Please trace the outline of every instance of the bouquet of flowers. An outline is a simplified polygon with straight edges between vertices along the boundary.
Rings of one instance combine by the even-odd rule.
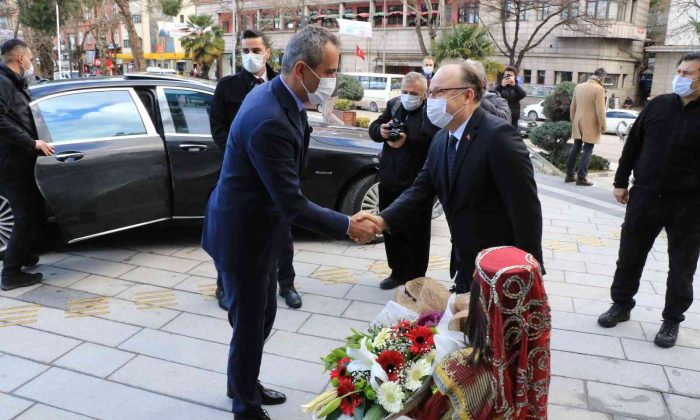
[[[366,420],[376,420],[402,411],[407,400],[421,388],[425,380],[433,374],[432,364],[435,354],[434,336],[436,332],[435,322],[420,320],[416,321],[403,320],[391,326],[373,325],[366,334],[353,330],[353,336],[348,337],[346,347],[337,348],[322,359],[330,376],[333,388],[302,407],[315,418],[336,419],[343,415]]]

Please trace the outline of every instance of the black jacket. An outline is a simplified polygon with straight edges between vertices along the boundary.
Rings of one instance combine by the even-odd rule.
[[[507,100],[511,111],[511,115],[514,120],[519,118],[521,106],[520,105],[520,101],[526,97],[526,93],[521,86],[517,85],[513,86],[504,86],[500,85],[496,87],[496,91],[505,99]]]
[[[700,129],[700,100],[693,101],[684,106],[679,96],[673,93],[656,96],[650,101],[639,115],[632,127],[626,140],[616,173],[614,186],[625,189],[629,183],[630,174],[634,171],[634,185],[644,188],[653,189],[668,193],[700,194]]]
[[[542,212],[528,150],[513,126],[478,107],[471,117],[460,142],[455,160],[452,179],[448,180],[447,167],[447,153],[449,130],[443,129],[437,134],[430,146],[426,162],[412,186],[408,189],[391,205],[380,213],[393,233],[410,228],[418,210],[432,201],[436,194],[444,209],[454,247],[465,273],[473,273],[475,257],[482,249],[504,245],[515,246],[531,254],[542,264]]]
[[[257,77],[244,69],[243,69],[234,75],[225,77],[218,83],[215,92],[210,117],[210,125],[213,139],[218,146],[224,151],[228,137],[231,125],[244,99],[247,95],[257,84]],[[267,74],[267,79],[271,80],[277,75],[270,66],[266,64]]]
[[[3,64],[0,64],[0,173],[4,175],[19,171],[32,170],[36,161],[37,153],[35,147],[37,137],[36,130],[29,103],[31,99],[26,81]]]
[[[429,146],[432,138],[439,129],[428,122],[425,112],[425,102],[417,109],[411,112],[406,111],[401,104],[400,97],[389,100],[383,113],[369,127],[369,135],[375,142],[384,143],[379,169],[380,181],[383,187],[400,191],[411,185],[425,162]],[[393,116],[406,123],[406,140],[401,148],[392,148],[381,135],[381,125],[393,120]]]

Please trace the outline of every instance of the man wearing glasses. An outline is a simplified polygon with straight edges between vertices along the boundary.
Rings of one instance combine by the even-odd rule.
[[[542,216],[533,170],[528,151],[519,135],[509,123],[485,112],[480,106],[483,88],[476,71],[469,64],[453,64],[442,67],[435,75],[428,91],[427,115],[431,123],[441,128],[432,141],[425,164],[412,186],[377,216],[367,214],[362,217],[370,218],[384,230],[394,233],[411,228],[418,209],[424,208],[437,195],[444,209],[461,270],[473,274],[477,252],[489,247],[511,245],[530,253],[541,263]],[[469,292],[472,280],[471,276],[456,280],[455,289],[457,293]]]

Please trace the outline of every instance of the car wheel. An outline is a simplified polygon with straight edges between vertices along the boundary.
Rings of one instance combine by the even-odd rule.
[[[371,112],[375,112],[375,113],[379,111],[379,109],[376,103],[375,102],[371,102],[369,105],[369,109]]]
[[[363,177],[354,182],[348,189],[341,202],[340,211],[345,214],[352,215],[360,211],[365,211],[374,214],[378,214],[379,210],[379,182],[378,175],[372,174]],[[379,234],[373,243],[383,242],[384,238]]]
[[[441,216],[444,212],[444,210],[440,202],[437,198],[435,198],[432,210],[432,219],[435,219]]]
[[[626,122],[622,121],[620,122],[619,122],[616,128],[615,133],[626,133],[628,126],[628,125]]]
[[[536,111],[530,111],[528,114],[528,118],[532,120],[537,121],[538,119],[538,115]]]
[[[14,222],[14,217],[10,205],[9,201],[4,197],[0,195],[0,259],[4,256],[10,237],[13,228]]]

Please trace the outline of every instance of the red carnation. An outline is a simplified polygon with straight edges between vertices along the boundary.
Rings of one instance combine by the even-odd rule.
[[[340,405],[341,411],[348,416],[354,416],[355,408],[361,404],[362,400],[358,394],[353,394],[342,399]],[[339,378],[339,383],[337,389],[337,396],[342,397],[349,393],[353,392],[356,390],[351,378],[347,376]]]
[[[386,350],[379,354],[377,361],[383,369],[387,374],[389,381],[395,381],[398,379],[398,375],[404,364],[404,357],[400,352],[392,350]]]
[[[393,327],[393,329],[404,335],[408,334],[411,330],[413,325],[409,322],[404,320],[402,321],[401,321]]]
[[[351,359],[347,357],[339,360],[337,364],[337,368],[332,370],[330,374],[331,378],[339,378],[348,376],[347,373],[347,365],[350,363]]]
[[[418,354],[430,351],[434,345],[434,336],[433,332],[431,328],[426,326],[417,326],[411,331],[407,334],[407,338],[411,340],[411,346],[409,350],[413,353]]]

